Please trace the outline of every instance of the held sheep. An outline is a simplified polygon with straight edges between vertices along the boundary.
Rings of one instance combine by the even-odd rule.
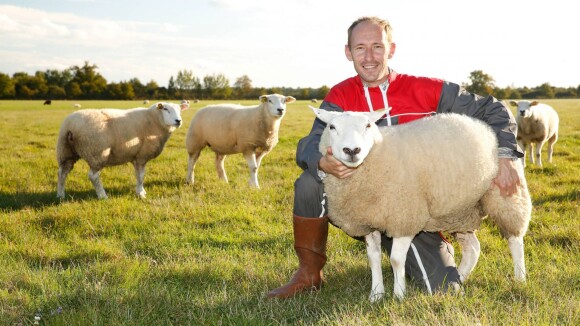
[[[553,148],[558,138],[559,117],[555,110],[550,106],[536,101],[524,101],[526,100],[516,101],[511,100],[510,105],[517,107],[516,123],[518,127],[517,136],[518,144],[524,152],[524,156],[521,160],[526,167],[525,157],[527,149],[529,148],[530,154],[530,161],[533,165],[535,159],[539,167],[543,167],[541,157],[541,151],[544,144],[548,142],[548,162],[552,163]],[[535,157],[533,152],[533,144],[535,144]]]
[[[286,104],[296,101],[294,97],[274,94],[259,96],[261,104],[253,106],[245,106],[233,104],[222,104],[206,106],[198,111],[191,121],[186,138],[186,148],[189,155],[186,182],[190,184],[194,184],[194,168],[203,148],[210,147],[216,154],[215,163],[219,179],[229,182],[224,168],[224,162],[226,155],[238,153],[242,153],[248,165],[250,174],[249,183],[251,187],[259,188],[257,176],[261,161],[278,143],[278,133],[281,121],[286,112]]]
[[[143,185],[146,163],[150,160],[156,158],[162,151],[166,142],[174,130],[182,125],[181,111],[188,109],[188,104],[179,105],[170,103],[160,102],[148,108],[136,108],[127,110],[111,109],[88,109],[77,111],[66,117],[61,126],[56,149],[58,165],[58,177],[57,196],[62,199],[65,197],[65,181],[68,174],[79,159],[85,160],[90,168],[88,175],[95,189],[99,199],[108,198],[100,179],[100,172],[104,167],[120,165],[129,162],[133,164],[137,181],[136,192],[139,197],[144,198],[146,194]]]
[[[330,175],[324,179],[331,221],[350,236],[365,236],[372,278],[371,301],[379,300],[385,293],[381,268],[381,232],[394,239],[390,259],[394,275],[394,295],[402,300],[405,293],[405,259],[413,238],[421,231],[447,231],[455,234],[462,249],[463,257],[458,269],[461,281],[466,280],[476,264],[480,253],[479,242],[474,231],[478,228],[483,217],[487,215],[497,224],[508,242],[514,264],[515,280],[525,281],[525,270],[523,238],[527,230],[532,208],[522,165],[517,165],[521,185],[513,196],[504,198],[492,183],[498,171],[497,142],[496,136],[486,124],[466,116],[455,114],[441,114],[408,123],[379,130],[375,123],[385,112],[379,111],[370,113],[332,112],[312,108],[318,118],[327,123],[320,142],[320,152],[325,154],[329,145],[335,157],[349,167],[356,167],[355,174],[342,180]],[[353,193],[362,197],[352,200]]]

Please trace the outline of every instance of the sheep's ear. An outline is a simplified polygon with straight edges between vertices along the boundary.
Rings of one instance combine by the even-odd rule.
[[[259,97],[259,98],[262,103],[266,103],[268,100],[267,95],[263,95]]]
[[[161,110],[162,108],[163,110],[163,104],[162,103],[158,103],[157,105],[157,109]]]
[[[294,97],[290,96],[286,96],[285,103],[291,103],[295,101],[297,100]]]
[[[334,112],[316,108],[311,106],[309,106],[309,107],[322,122],[328,123],[335,117],[341,114],[340,112]]]
[[[368,113],[370,119],[374,122],[378,121],[380,119],[385,115],[386,111],[387,110],[382,109],[380,110],[378,110],[371,112]]]
[[[510,100],[512,101],[509,101],[509,104],[512,106],[518,107],[516,106],[518,106],[518,102],[514,100]]]
[[[530,104],[530,106],[538,105],[540,103],[537,101],[532,101]]]

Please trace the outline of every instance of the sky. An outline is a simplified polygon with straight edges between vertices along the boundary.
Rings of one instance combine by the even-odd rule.
[[[190,70],[201,79],[207,75],[224,74],[232,85],[237,78],[247,74],[254,87],[311,87],[332,86],[356,73],[344,54],[348,25],[361,16],[378,16],[391,22],[396,51],[388,65],[399,73],[438,78],[457,83],[468,83],[470,71],[480,70],[491,76],[499,87],[535,87],[545,83],[560,87],[577,87],[580,83],[580,20],[573,0],[491,0],[481,1],[447,0],[195,0],[134,1],[124,0],[20,0],[16,1],[0,0],[0,72],[11,76],[16,72],[34,73],[51,69],[61,70],[87,62],[98,66],[98,72],[110,83],[137,78],[144,84],[152,80],[163,86],[181,70]]]

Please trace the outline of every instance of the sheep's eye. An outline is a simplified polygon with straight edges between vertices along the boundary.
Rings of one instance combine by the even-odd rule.
[[[270,103],[272,103],[272,101],[270,100],[267,101]]]
[[[335,130],[335,126],[331,124],[329,127],[330,130]]]

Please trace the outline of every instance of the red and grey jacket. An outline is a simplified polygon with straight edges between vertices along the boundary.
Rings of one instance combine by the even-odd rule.
[[[517,144],[515,134],[517,127],[515,120],[510,110],[499,101],[491,96],[484,97],[470,93],[458,85],[438,79],[399,74],[391,70],[387,81],[378,87],[367,87],[358,76],[349,78],[333,87],[323,101],[320,108],[331,111],[354,111],[365,112],[383,109],[387,109],[387,115],[376,123],[380,126],[387,126],[405,123],[438,113],[450,112],[468,115],[486,122],[495,132],[498,138],[500,157],[523,157],[523,153]],[[311,132],[299,141],[296,156],[296,162],[303,170],[307,170],[318,179],[318,162],[322,156],[318,149],[320,137],[326,125],[320,119],[315,119]]]

